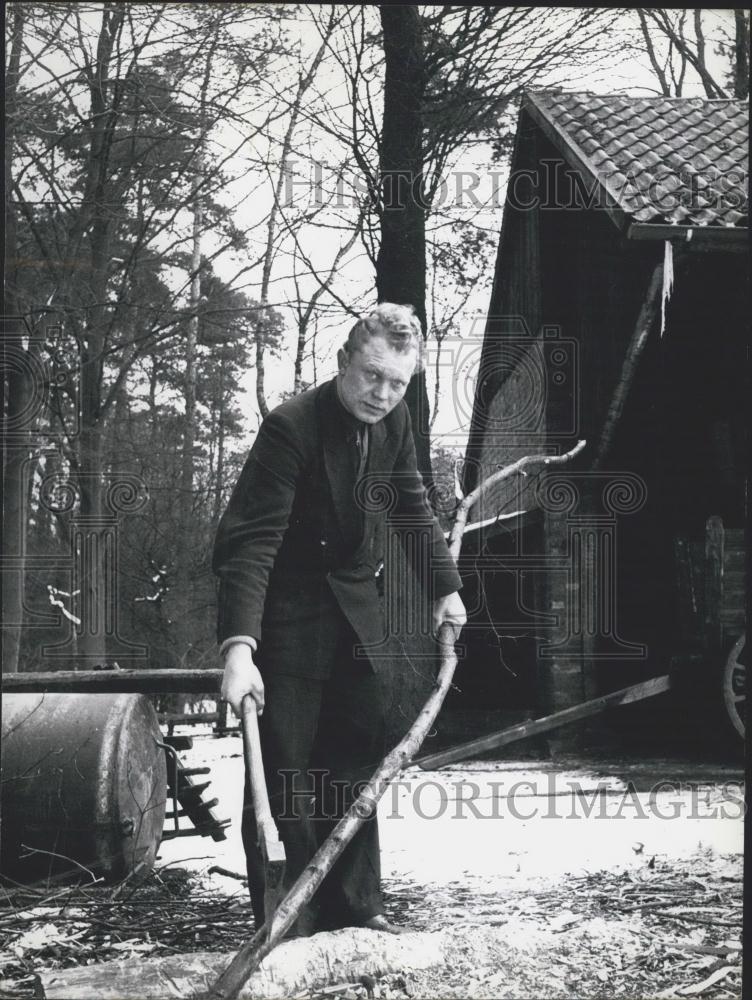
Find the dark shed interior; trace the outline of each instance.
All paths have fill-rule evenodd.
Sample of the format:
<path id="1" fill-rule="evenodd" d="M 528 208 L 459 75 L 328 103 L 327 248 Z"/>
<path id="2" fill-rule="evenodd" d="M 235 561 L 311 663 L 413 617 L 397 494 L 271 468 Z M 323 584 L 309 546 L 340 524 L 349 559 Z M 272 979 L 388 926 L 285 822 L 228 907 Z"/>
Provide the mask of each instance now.
<path id="1" fill-rule="evenodd" d="M 695 743 L 699 731 L 707 731 L 709 746 L 726 731 L 719 680 L 726 648 L 744 628 L 743 584 L 715 642 L 709 642 L 706 568 L 709 518 L 719 519 L 727 538 L 741 539 L 745 513 L 746 351 L 749 310 L 748 249 L 735 232 L 709 236 L 698 228 L 686 240 L 686 228 L 654 227 L 654 238 L 631 238 L 588 190 L 557 147 L 522 108 L 513 167 L 518 173 L 514 203 L 507 201 L 468 448 L 467 490 L 500 465 L 537 450 L 566 452 L 581 437 L 589 442 L 582 462 L 572 468 L 594 516 L 604 477 L 624 477 L 641 485 L 645 500 L 616 518 L 608 581 L 615 593 L 613 630 L 619 641 L 583 633 L 575 656 L 545 658 L 540 649 L 551 639 L 550 610 L 567 585 L 566 574 L 551 571 L 552 559 L 568 548 L 560 526 L 535 504 L 536 479 L 498 491 L 479 519 L 499 510 L 525 509 L 529 513 L 472 534 L 464 544 L 465 590 L 472 611 L 467 647 L 448 706 L 535 716 L 670 671 L 687 679 L 681 689 L 592 721 L 584 734 L 593 742 L 639 742 L 657 748 Z M 593 461 L 654 269 L 663 261 L 666 237 L 672 236 L 674 286 L 666 304 L 663 334 L 660 313 L 651 326 L 605 458 L 595 476 Z M 509 419 L 522 412 L 519 343 L 525 336 L 540 347 L 546 337 L 572 351 L 558 374 L 550 351 L 543 353 L 545 411 L 537 426 Z M 577 586 L 592 588 L 596 603 L 606 582 L 594 572 Z"/>

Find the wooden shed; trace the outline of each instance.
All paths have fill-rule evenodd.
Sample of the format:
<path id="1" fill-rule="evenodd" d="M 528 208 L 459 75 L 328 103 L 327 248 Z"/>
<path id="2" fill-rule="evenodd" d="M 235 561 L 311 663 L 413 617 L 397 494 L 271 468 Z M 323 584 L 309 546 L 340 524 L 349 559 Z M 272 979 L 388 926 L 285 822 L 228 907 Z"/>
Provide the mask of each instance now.
<path id="1" fill-rule="evenodd" d="M 547 92 L 527 93 L 521 104 L 491 299 L 480 357 L 464 480 L 466 490 L 499 467 L 527 454 L 563 454 L 583 438 L 588 444 L 572 464 L 515 478 L 495 493 L 474 518 L 488 524 L 467 536 L 462 562 L 471 614 L 466 657 L 457 676 L 458 704 L 540 715 L 670 670 L 688 677 L 691 706 L 665 695 L 664 704 L 624 716 L 645 735 L 660 737 L 669 727 L 690 736 L 700 724 L 713 731 L 741 712 L 743 670 L 736 660 L 744 645 L 744 573 L 746 344 L 750 318 L 747 215 L 748 105 L 742 101 Z M 717 713 L 726 684 L 727 717 Z"/>

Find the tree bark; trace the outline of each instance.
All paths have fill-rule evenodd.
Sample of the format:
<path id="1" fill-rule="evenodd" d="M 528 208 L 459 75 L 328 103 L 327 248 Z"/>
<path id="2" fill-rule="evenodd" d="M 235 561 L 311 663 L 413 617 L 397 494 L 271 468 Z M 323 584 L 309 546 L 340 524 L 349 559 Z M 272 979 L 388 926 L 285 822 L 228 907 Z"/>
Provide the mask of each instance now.
<path id="1" fill-rule="evenodd" d="M 195 172 L 192 184 L 192 206 L 193 210 L 191 276 L 189 299 L 190 317 L 186 333 L 183 382 L 184 412 L 180 483 L 178 505 L 178 535 L 179 543 L 176 556 L 174 620 L 179 630 L 174 638 L 179 655 L 186 656 L 192 647 L 188 630 L 193 617 L 192 575 L 191 571 L 194 549 L 193 540 L 194 475 L 196 424 L 196 405 L 197 353 L 201 280 L 201 239 L 204 226 L 204 204 L 201 189 L 204 179 L 205 146 L 209 129 L 207 122 L 207 99 L 215 53 L 219 42 L 219 19 L 213 23 L 213 32 L 205 59 L 199 97 L 199 121 L 196 154 Z"/>
<path id="2" fill-rule="evenodd" d="M 424 177 L 423 106 L 426 77 L 422 22 L 417 5 L 384 5 L 380 6 L 385 67 L 383 119 L 380 140 L 378 216 L 380 221 L 380 243 L 376 258 L 376 281 L 378 300 L 412 305 L 417 313 L 425 340 L 427 329 L 426 302 L 426 240 L 422 188 Z M 396 738 L 395 725 L 400 724 L 400 736 L 404 730 L 404 720 L 413 717 L 426 698 L 433 671 L 405 670 L 403 657 L 394 657 L 385 673 L 385 691 L 391 728 L 390 739 Z M 411 416 L 418 468 L 428 489 L 432 486 L 429 410 L 425 371 L 419 370 L 411 380 L 404 398 Z M 418 628 L 416 633 L 405 624 L 397 638 L 409 656 L 430 656 L 431 646 Z M 393 578 L 410 572 L 404 555 L 397 550 Z"/>
<path id="3" fill-rule="evenodd" d="M 106 602 L 113 597 L 108 593 L 103 547 L 93 540 L 104 515 L 102 477 L 104 433 L 102 405 L 107 290 L 110 255 L 112 216 L 108 201 L 111 194 L 108 179 L 109 161 L 117 114 L 113 106 L 107 107 L 113 97 L 110 76 L 110 65 L 116 40 L 123 26 L 126 10 L 114 4 L 106 4 L 103 11 L 95 62 L 89 76 L 92 127 L 89 150 L 86 195 L 90 208 L 90 232 L 89 243 L 91 279 L 81 374 L 81 431 L 78 443 L 78 479 L 81 517 L 88 520 L 83 532 L 92 540 L 86 554 L 73 555 L 81 571 L 79 601 L 81 624 L 78 630 L 78 656 L 85 662 L 106 663 Z"/>
<path id="4" fill-rule="evenodd" d="M 177 606 L 174 613 L 175 622 L 180 630 L 176 640 L 181 647 L 186 647 L 185 627 L 191 620 L 191 581 L 193 502 L 196 405 L 196 360 L 198 336 L 198 314 L 200 291 L 201 247 L 201 234 L 203 226 L 203 204 L 198 189 L 201 184 L 203 159 L 199 151 L 194 184 L 193 227 L 190 297 L 189 307 L 191 313 L 186 332 L 183 382 L 184 410 L 180 481 L 178 503 L 178 532 L 179 544 L 176 553 L 175 593 Z M 203 133 L 198 141 L 203 144 Z"/>
<path id="5" fill-rule="evenodd" d="M 699 67 L 698 67 L 708 98 L 712 99 L 714 95 L 704 75 L 707 72 L 705 54 L 705 42 L 702 24 L 702 10 L 696 7 L 693 12 L 696 43 L 696 51 Z"/>
<path id="6" fill-rule="evenodd" d="M 746 9 L 734 9 L 735 25 L 735 50 L 734 73 L 734 96 L 739 99 L 746 99 L 749 94 L 749 74 L 750 70 L 749 63 L 750 28 Z"/>
<path id="7" fill-rule="evenodd" d="M 10 335 L 14 338 L 16 351 L 22 350 L 18 340 L 22 333 L 16 289 L 18 245 L 16 210 L 11 198 L 14 143 L 18 112 L 15 102 L 23 41 L 25 9 L 21 4 L 13 8 L 10 50 L 6 80 L 6 155 L 4 169 L 6 200 L 5 220 L 6 232 L 6 267 L 4 284 L 3 371 L 2 383 L 4 423 L 3 442 L 3 547 L 5 556 L 18 559 L 16 571 L 1 573 L 3 618 L 2 637 L 2 663 L 5 674 L 18 671 L 25 585 L 25 525 L 23 471 L 24 463 L 30 452 L 28 443 L 24 439 L 12 441 L 6 436 L 8 429 L 16 427 L 30 403 L 32 390 L 31 377 L 10 353 Z"/>
<path id="8" fill-rule="evenodd" d="M 423 103 L 425 83 L 424 49 L 421 17 L 417 5 L 380 5 L 385 63 L 384 108 L 380 153 L 380 211 L 381 239 L 376 262 L 376 280 L 378 300 L 413 305 L 426 338 L 426 269 L 425 210 L 423 206 Z M 405 397 L 411 415 L 419 469 L 427 486 L 432 482 L 430 454 L 429 408 L 425 371 L 421 370 L 412 379 Z"/>
<path id="9" fill-rule="evenodd" d="M 226 359 L 223 354 L 221 359 L 218 377 L 219 387 L 219 396 L 217 418 L 216 461 L 212 518 L 213 532 L 216 531 L 221 515 L 224 493 L 225 455 L 225 390 L 224 383 Z"/>

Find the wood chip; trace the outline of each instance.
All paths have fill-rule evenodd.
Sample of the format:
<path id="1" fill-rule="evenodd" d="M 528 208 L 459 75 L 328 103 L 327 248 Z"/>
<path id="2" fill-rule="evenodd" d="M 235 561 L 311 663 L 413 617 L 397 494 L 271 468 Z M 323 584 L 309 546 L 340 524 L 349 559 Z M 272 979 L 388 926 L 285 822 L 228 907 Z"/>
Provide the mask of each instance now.
<path id="1" fill-rule="evenodd" d="M 701 983 L 691 986 L 680 988 L 679 993 L 683 996 L 695 996 L 699 995 L 724 978 L 730 973 L 735 971 L 734 967 L 730 966 L 726 966 L 715 971 Z"/>

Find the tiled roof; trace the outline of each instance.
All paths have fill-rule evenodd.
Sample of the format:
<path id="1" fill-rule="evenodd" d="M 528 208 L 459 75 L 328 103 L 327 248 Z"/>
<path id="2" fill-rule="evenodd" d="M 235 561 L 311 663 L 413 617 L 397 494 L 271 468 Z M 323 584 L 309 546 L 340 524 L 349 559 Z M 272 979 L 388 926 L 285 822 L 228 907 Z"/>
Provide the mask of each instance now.
<path id="1" fill-rule="evenodd" d="M 580 169 L 591 172 L 630 221 L 642 224 L 738 228 L 747 226 L 748 136 L 749 107 L 746 101 L 687 98 L 650 98 L 541 91 L 527 94 L 525 106 L 539 125 L 549 126 L 546 130 L 557 145 L 565 147 Z"/>

